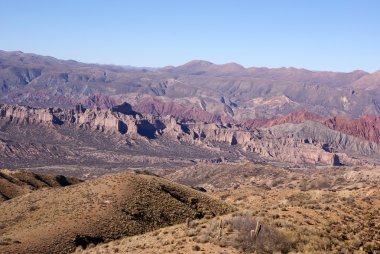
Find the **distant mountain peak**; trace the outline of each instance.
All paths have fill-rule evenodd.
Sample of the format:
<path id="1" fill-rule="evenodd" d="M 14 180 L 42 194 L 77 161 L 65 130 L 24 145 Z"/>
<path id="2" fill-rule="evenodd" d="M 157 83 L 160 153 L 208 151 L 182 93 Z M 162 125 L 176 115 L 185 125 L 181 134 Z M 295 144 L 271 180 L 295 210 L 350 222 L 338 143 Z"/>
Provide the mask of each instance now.
<path id="1" fill-rule="evenodd" d="M 220 75 L 218 74 L 233 73 L 240 73 L 246 70 L 242 65 L 233 62 L 222 64 L 216 64 L 208 61 L 200 60 L 193 60 L 183 65 L 181 65 L 175 68 L 178 71 L 198 75 L 207 73 L 211 74 L 215 74 Z"/>
<path id="2" fill-rule="evenodd" d="M 179 67 L 185 67 L 200 66 L 204 66 L 202 67 L 214 65 L 214 63 L 208 61 L 202 60 L 192 60 L 182 65 L 178 66 Z"/>

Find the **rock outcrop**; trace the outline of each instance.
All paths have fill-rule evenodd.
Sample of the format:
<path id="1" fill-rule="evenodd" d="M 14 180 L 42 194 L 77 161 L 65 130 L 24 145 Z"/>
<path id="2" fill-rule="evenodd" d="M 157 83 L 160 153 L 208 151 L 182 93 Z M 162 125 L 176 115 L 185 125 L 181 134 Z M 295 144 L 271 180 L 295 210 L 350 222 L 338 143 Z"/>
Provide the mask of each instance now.
<path id="1" fill-rule="evenodd" d="M 0 118 L 3 124 L 43 124 L 52 126 L 57 125 L 59 126 L 64 125 L 76 127 L 82 129 L 95 130 L 117 134 L 127 134 L 136 136 L 138 133 L 139 135 L 152 137 L 163 128 L 165 122 L 171 123 L 171 117 L 164 117 L 160 119 L 155 119 L 149 116 L 143 118 L 141 115 L 126 111 L 127 106 L 117 107 L 113 109 L 105 109 L 95 108 L 87 109 L 80 105 L 73 109 L 47 108 L 49 109 L 38 109 L 26 106 L 0 105 Z"/>
<path id="2" fill-rule="evenodd" d="M 373 144 L 346 135 L 335 140 L 328 140 L 332 132 L 337 135 L 340 134 L 320 125 L 321 136 L 314 136 L 318 134 L 311 131 L 298 133 L 296 129 L 292 130 L 295 133 L 285 132 L 286 128 L 292 129 L 284 125 L 279 125 L 277 129 L 285 128 L 283 133 L 274 129 L 260 129 L 253 131 L 249 131 L 233 127 L 229 127 L 213 124 L 195 124 L 193 125 L 187 125 L 188 135 L 182 135 L 181 140 L 197 143 L 206 143 L 212 146 L 218 146 L 214 143 L 225 143 L 239 147 L 246 151 L 254 153 L 267 160 L 291 162 L 298 164 L 317 164 L 330 165 L 353 164 L 361 164 L 361 161 L 353 159 L 343 152 L 349 151 L 355 154 L 371 155 L 380 154 L 377 147 L 372 147 Z M 356 147 L 355 144 L 361 144 Z M 335 149 L 330 147 L 338 147 Z"/>
<path id="3" fill-rule="evenodd" d="M 199 123 L 180 121 L 171 116 L 158 116 L 136 113 L 128 103 L 109 109 L 92 108 L 87 109 L 80 105 L 73 109 L 61 109 L 57 108 L 39 109 L 23 106 L 0 105 L 0 124 L 7 125 L 11 124 L 20 125 L 36 125 L 41 124 L 47 128 L 64 128 L 69 127 L 83 130 L 94 131 L 118 137 L 122 139 L 147 140 L 168 140 L 172 142 L 191 144 L 204 147 L 208 149 L 219 149 L 219 146 L 229 146 L 242 151 L 255 154 L 266 160 L 280 161 L 303 164 L 337 165 L 344 164 L 361 164 L 366 161 L 353 158 L 364 156 L 371 158 L 378 156 L 380 152 L 377 144 L 333 129 L 341 129 L 345 127 L 347 132 L 353 130 L 345 126 L 342 121 L 338 121 L 340 125 L 334 124 L 330 129 L 322 118 L 317 119 L 323 123 L 312 121 L 304 121 L 313 114 L 302 113 L 262 123 L 260 128 L 244 127 L 233 124 Z M 36 145 L 15 143 L 4 139 L 0 145 L 3 153 L 10 153 L 16 145 L 21 150 L 41 152 L 47 147 L 40 148 Z M 49 151 L 52 155 L 59 154 L 59 150 L 52 147 Z M 69 154 L 69 150 L 63 154 Z"/>

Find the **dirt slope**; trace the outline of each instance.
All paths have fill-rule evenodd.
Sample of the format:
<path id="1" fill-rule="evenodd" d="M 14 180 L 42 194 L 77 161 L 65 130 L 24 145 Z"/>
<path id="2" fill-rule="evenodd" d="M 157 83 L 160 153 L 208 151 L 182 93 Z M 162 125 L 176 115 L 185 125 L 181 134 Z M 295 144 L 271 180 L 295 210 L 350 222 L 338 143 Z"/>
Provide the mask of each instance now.
<path id="1" fill-rule="evenodd" d="M 188 219 L 207 218 L 235 210 L 230 206 L 200 192 L 158 177 L 131 173 L 121 173 L 103 177 L 65 188 L 36 191 L 28 195 L 12 199 L 0 205 L 0 210 L 5 212 L 0 213 L 0 253 L 66 253 L 74 251 L 79 245 L 85 247 L 89 244 L 109 241 L 125 235 L 132 235 L 141 234 L 156 229 L 184 222 Z"/>
<path id="2" fill-rule="evenodd" d="M 79 179 L 72 177 L 66 177 L 62 175 L 38 174 L 27 172 L 20 171 L 0 170 L 0 202 L 11 199 L 15 197 L 29 193 L 35 190 L 43 188 L 56 187 L 62 187 L 67 186 L 81 182 Z"/>
<path id="3" fill-rule="evenodd" d="M 239 208 L 238 212 L 207 220 L 201 220 L 189 225 L 183 224 L 160 229 L 147 234 L 123 238 L 109 243 L 86 249 L 83 253 L 109 254 L 114 253 L 137 253 L 141 254 L 162 253 L 182 254 L 197 253 L 217 254 L 226 253 L 234 254 L 253 253 L 332 253 L 355 253 L 359 254 L 380 253 L 380 188 L 380 167 L 346 167 L 309 170 L 279 168 L 263 164 L 210 165 L 204 164 L 170 173 L 165 176 L 185 184 L 205 187 L 209 194 Z M 264 230 L 259 233 L 257 241 L 249 235 L 256 225 L 255 220 L 263 223 L 271 234 L 266 235 Z"/>

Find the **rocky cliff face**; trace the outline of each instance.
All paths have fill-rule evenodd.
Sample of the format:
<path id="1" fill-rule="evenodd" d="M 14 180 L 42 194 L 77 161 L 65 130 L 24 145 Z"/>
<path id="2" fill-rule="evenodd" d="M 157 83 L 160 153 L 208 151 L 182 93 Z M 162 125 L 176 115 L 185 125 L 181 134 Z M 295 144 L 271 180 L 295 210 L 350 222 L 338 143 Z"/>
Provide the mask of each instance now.
<path id="1" fill-rule="evenodd" d="M 144 117 L 131 111 L 129 112 L 125 111 L 126 105 L 112 109 L 101 109 L 97 108 L 87 109 L 79 105 L 74 109 L 64 109 L 56 108 L 40 109 L 24 106 L 18 106 L 4 105 L 0 105 L 0 116 L 3 124 L 43 124 L 48 126 L 63 125 L 76 127 L 81 129 L 96 130 L 103 132 L 115 134 L 126 134 L 134 136 L 140 135 L 152 137 L 160 132 L 167 122 L 170 126 L 172 120 L 171 117 L 165 117 L 158 119 L 148 116 Z"/>
<path id="2" fill-rule="evenodd" d="M 30 123 L 30 124 L 37 123 L 53 123 L 53 115 L 51 111 L 51 109 L 39 109 L 28 107 L 23 106 L 5 105 L 0 105 L 0 117 L 5 120 L 11 122 L 18 124 L 22 124 L 23 123 L 27 124 Z"/>
<path id="3" fill-rule="evenodd" d="M 2 125 L 42 125 L 49 129 L 60 128 L 74 128 L 86 131 L 94 131 L 122 139 L 126 138 L 138 140 L 169 140 L 173 142 L 190 144 L 203 147 L 207 149 L 219 149 L 220 145 L 226 146 L 239 150 L 243 153 L 252 153 L 266 160 L 291 162 L 297 164 L 318 164 L 325 165 L 358 164 L 366 163 L 367 161 L 353 158 L 362 156 L 373 157 L 380 155 L 379 147 L 374 143 L 330 129 L 326 125 L 309 121 L 302 122 L 295 124 L 278 120 L 274 126 L 251 129 L 232 124 L 198 123 L 179 121 L 171 116 L 164 116 L 160 117 L 147 114 L 143 115 L 134 111 L 128 103 L 108 109 L 93 108 L 89 110 L 79 105 L 74 109 L 61 109 L 57 108 L 39 109 L 23 106 L 0 105 L 0 121 Z M 8 153 L 17 149 L 9 141 L 1 143 L 2 151 Z M 18 144 L 20 150 L 31 149 L 30 145 L 24 148 Z M 290 118 L 296 122 L 298 118 L 294 117 Z M 53 156 L 56 150 L 50 149 Z M 33 149 L 40 151 L 37 145 Z M 70 151 L 65 151 L 66 156 Z M 271 125 L 267 123 L 261 126 Z"/>
<path id="4" fill-rule="evenodd" d="M 316 131 L 316 129 L 304 131 L 298 131 L 298 128 L 303 128 L 304 124 L 294 125 L 285 124 L 277 126 L 273 128 L 256 129 L 255 131 L 249 131 L 235 127 L 230 127 L 214 124 L 191 124 L 186 126 L 186 131 L 187 135 L 181 135 L 180 139 L 187 142 L 200 143 L 206 143 L 215 146 L 215 143 L 226 143 L 233 146 L 240 147 L 245 151 L 254 153 L 267 160 L 291 162 L 298 164 L 319 164 L 330 165 L 353 164 L 360 164 L 365 162 L 353 158 L 344 153 L 366 155 L 375 155 L 380 154 L 378 147 L 375 144 L 333 131 L 322 125 L 318 126 L 321 130 Z"/>
<path id="5" fill-rule="evenodd" d="M 148 114 L 159 116 L 171 115 L 177 119 L 180 119 L 189 122 L 217 123 L 225 125 L 231 124 L 236 125 L 240 123 L 242 127 L 252 130 L 256 128 L 268 128 L 274 126 L 288 123 L 297 124 L 305 123 L 307 121 L 311 121 L 322 124 L 330 129 L 365 140 L 376 143 L 380 143 L 380 117 L 376 116 L 370 116 L 366 115 L 359 118 L 352 118 L 340 116 L 330 117 L 324 117 L 314 113 L 303 110 L 295 111 L 283 116 L 268 118 L 258 118 L 242 121 L 238 121 L 234 118 L 211 114 L 204 110 L 199 108 L 189 108 L 181 104 L 170 102 L 165 102 L 159 99 L 155 99 L 150 97 L 142 100 L 133 107 L 136 111 Z"/>

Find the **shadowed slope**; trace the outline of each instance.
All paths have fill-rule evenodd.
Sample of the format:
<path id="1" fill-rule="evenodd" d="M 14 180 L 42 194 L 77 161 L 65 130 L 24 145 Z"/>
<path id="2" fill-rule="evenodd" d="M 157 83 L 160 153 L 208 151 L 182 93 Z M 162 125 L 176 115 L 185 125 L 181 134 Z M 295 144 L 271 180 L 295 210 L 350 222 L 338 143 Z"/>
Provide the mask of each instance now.
<path id="1" fill-rule="evenodd" d="M 37 174 L 29 172 L 16 171 L 4 170 L 0 170 L 0 202 L 11 199 L 15 197 L 29 193 L 34 190 L 51 187 L 62 187 L 72 185 L 80 182 L 80 180 L 73 177 L 67 177 L 60 175 L 41 174 Z"/>

